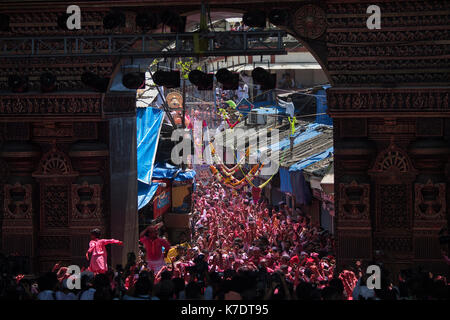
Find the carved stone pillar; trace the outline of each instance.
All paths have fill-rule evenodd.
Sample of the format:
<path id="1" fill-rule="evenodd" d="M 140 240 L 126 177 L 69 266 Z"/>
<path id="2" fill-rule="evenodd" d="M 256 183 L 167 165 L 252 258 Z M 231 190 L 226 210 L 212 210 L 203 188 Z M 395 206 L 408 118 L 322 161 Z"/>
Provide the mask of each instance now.
<path id="1" fill-rule="evenodd" d="M 375 146 L 364 137 L 366 130 L 366 123 L 365 119 L 357 119 L 361 121 L 356 121 L 350 125 L 345 121 L 339 120 L 335 121 L 335 204 L 337 221 L 336 226 L 336 247 L 341 266 L 353 263 L 357 259 L 371 260 L 372 256 L 372 242 L 371 205 L 370 201 L 371 187 L 367 172 L 373 156 L 375 152 Z"/>
<path id="2" fill-rule="evenodd" d="M 38 147 L 32 144 L 25 142 L 18 142 L 12 143 L 8 142 L 3 145 L 1 153 L 0 165 L 2 168 L 0 171 L 2 188 L 1 192 L 2 198 L 2 253 L 26 257 L 26 261 L 23 272 L 33 272 L 36 260 L 37 248 L 36 238 L 37 234 L 35 229 L 37 208 L 35 195 L 37 192 L 37 188 L 31 176 L 35 163 L 39 157 L 40 151 Z"/>
<path id="3" fill-rule="evenodd" d="M 136 134 L 135 95 L 129 95 L 117 94 L 105 97 L 104 108 L 106 113 L 108 113 L 109 137 L 109 156 L 110 210 L 110 233 L 111 237 L 124 241 L 123 247 L 113 246 L 111 249 L 111 262 L 113 265 L 126 263 L 127 252 L 137 252 L 138 246 L 138 226 L 137 203 L 137 169 Z"/>
<path id="4" fill-rule="evenodd" d="M 422 265 L 436 271 L 442 270 L 446 268 L 439 251 L 438 233 L 441 228 L 448 225 L 448 168 L 450 132 L 449 95 L 448 89 L 437 88 L 395 88 L 391 89 L 381 88 L 364 89 L 360 88 L 333 88 L 328 90 L 328 99 L 330 111 L 334 121 L 337 236 L 337 257 L 339 265 L 347 265 L 362 257 L 369 261 L 373 259 L 382 261 L 394 274 L 401 269 L 416 265 Z M 348 217 L 363 211 L 362 199 L 369 193 L 367 205 L 371 209 L 368 216 L 366 233 L 359 227 L 364 219 L 351 221 Z M 348 152 L 350 144 L 358 147 L 360 139 L 365 139 L 375 145 L 375 151 L 368 159 L 367 154 Z M 361 234 L 357 239 L 355 229 Z M 359 240 L 357 246 L 353 240 Z M 359 179 L 352 180 L 354 176 Z"/>

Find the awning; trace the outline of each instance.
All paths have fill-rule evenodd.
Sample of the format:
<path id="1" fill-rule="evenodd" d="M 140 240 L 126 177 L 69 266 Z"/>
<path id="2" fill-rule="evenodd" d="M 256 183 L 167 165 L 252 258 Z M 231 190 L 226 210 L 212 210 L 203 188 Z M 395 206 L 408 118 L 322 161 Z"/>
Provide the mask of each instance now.
<path id="1" fill-rule="evenodd" d="M 149 108 L 138 108 L 137 111 L 136 121 L 137 131 L 137 166 L 138 188 L 138 209 L 142 208 L 150 202 L 158 187 L 158 184 L 152 182 L 153 166 L 155 158 L 164 114 L 162 110 L 148 107 Z"/>
<path id="2" fill-rule="evenodd" d="M 312 62 L 310 63 L 272 63 L 269 65 L 266 63 L 262 63 L 235 65 L 227 68 L 231 71 L 250 71 L 257 67 L 261 67 L 265 68 L 269 70 L 322 70 L 321 66 L 317 63 Z"/>

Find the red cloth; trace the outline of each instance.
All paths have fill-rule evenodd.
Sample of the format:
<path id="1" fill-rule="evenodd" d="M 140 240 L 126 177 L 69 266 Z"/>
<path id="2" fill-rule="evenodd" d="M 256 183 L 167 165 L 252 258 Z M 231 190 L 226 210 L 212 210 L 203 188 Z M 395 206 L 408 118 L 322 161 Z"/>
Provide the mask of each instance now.
<path id="1" fill-rule="evenodd" d="M 298 256 L 294 256 L 290 259 L 290 263 L 297 264 L 299 264 L 300 260 L 299 262 L 299 258 Z"/>
<path id="2" fill-rule="evenodd" d="M 162 251 L 162 247 L 166 248 L 165 249 L 165 253 L 169 251 L 171 247 L 170 243 L 166 240 L 161 238 L 151 239 L 149 237 L 143 236 L 145 237 L 140 238 L 140 240 L 143 244 L 146 250 L 146 256 L 147 260 L 155 261 L 165 257 L 164 256 Z"/>

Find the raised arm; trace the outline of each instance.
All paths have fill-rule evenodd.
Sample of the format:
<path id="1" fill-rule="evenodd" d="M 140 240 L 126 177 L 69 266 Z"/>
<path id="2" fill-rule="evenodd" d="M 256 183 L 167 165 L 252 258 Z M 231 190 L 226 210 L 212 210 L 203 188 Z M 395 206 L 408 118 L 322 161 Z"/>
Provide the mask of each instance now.
<path id="1" fill-rule="evenodd" d="M 123 243 L 122 241 L 114 239 L 103 239 L 103 243 L 104 245 L 111 244 L 115 244 L 122 245 Z"/>
<path id="2" fill-rule="evenodd" d="M 151 226 L 148 226 L 141 232 L 139 238 L 140 236 L 140 239 L 144 237 Z"/>

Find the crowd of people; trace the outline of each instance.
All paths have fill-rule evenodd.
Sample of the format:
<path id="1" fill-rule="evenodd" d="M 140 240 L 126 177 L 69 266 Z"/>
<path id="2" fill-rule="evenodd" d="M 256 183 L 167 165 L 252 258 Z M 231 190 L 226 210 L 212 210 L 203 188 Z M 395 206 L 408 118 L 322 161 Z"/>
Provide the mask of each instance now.
<path id="1" fill-rule="evenodd" d="M 129 253 L 127 265 L 103 270 L 88 268 L 81 271 L 81 288 L 72 290 L 67 268 L 56 264 L 53 270 L 36 279 L 32 279 L 9 272 L 5 257 L 1 257 L 0 299 L 32 300 L 199 300 L 252 300 L 256 299 L 321 300 L 448 299 L 448 286 L 445 278 L 420 269 L 406 270 L 400 273 L 395 285 L 391 274 L 382 268 L 381 289 L 371 289 L 366 285 L 369 275 L 365 273 L 366 265 L 375 263 L 358 261 L 342 271 L 337 268 L 334 256 L 334 240 L 331 234 L 312 222 L 307 214 L 297 209 L 293 210 L 283 203 L 271 208 L 261 196 L 257 201 L 250 191 L 225 189 L 220 184 L 206 178 L 198 183 L 193 198 L 194 206 L 191 237 L 187 233 L 181 244 L 171 245 L 164 236 L 164 228 L 148 227 L 141 232 L 139 254 Z M 100 245 L 100 256 L 104 257 L 104 245 L 110 243 L 121 244 L 121 241 L 100 239 L 94 232 L 88 252 L 94 253 L 96 242 Z"/>

